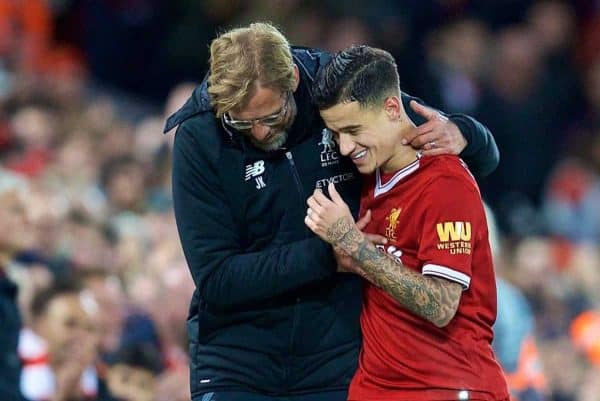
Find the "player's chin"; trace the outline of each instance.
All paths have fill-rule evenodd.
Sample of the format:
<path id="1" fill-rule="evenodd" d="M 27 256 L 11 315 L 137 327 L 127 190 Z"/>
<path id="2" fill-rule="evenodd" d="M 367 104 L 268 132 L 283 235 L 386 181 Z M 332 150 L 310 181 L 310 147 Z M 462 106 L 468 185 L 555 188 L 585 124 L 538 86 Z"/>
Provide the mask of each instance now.
<path id="1" fill-rule="evenodd" d="M 375 160 L 372 155 L 369 149 L 365 149 L 358 152 L 354 152 L 361 156 L 357 158 L 355 156 L 350 155 L 351 159 L 358 171 L 362 174 L 370 174 L 374 172 L 377 166 Z"/>
<path id="2" fill-rule="evenodd" d="M 356 166 L 360 174 L 367 175 L 369 175 L 375 172 L 375 166 L 373 166 L 365 164 L 356 164 Z"/>

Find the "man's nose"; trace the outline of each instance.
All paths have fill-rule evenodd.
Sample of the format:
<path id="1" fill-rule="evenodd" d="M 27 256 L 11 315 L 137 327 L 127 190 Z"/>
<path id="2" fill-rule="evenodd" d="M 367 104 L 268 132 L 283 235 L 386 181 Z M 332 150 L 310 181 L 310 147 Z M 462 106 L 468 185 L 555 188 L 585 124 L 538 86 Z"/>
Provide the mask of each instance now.
<path id="1" fill-rule="evenodd" d="M 252 127 L 251 132 L 252 135 L 256 140 L 261 141 L 265 139 L 269 133 L 270 131 L 270 127 L 258 123 L 254 123 Z"/>

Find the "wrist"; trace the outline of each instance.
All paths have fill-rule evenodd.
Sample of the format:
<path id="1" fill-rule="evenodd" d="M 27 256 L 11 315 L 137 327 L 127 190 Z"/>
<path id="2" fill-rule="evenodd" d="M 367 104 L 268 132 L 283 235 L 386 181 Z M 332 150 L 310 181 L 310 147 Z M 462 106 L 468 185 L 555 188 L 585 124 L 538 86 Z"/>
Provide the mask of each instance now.
<path id="1" fill-rule="evenodd" d="M 351 219 L 346 216 L 344 216 L 335 221 L 328 229 L 326 235 L 328 242 L 334 246 L 338 246 L 338 245 L 347 235 L 352 229 L 355 225 Z"/>
<path id="2" fill-rule="evenodd" d="M 471 152 L 464 152 L 466 151 L 471 139 L 471 134 L 470 127 L 468 119 L 466 121 L 463 116 L 459 115 L 450 115 L 449 119 L 453 126 L 457 129 L 459 134 L 463 141 L 460 151 L 458 154 L 460 156 L 464 156 L 462 152 L 469 153 Z"/>
<path id="3" fill-rule="evenodd" d="M 354 251 L 358 248 L 360 244 L 364 239 L 364 235 L 358 228 L 354 223 L 351 223 L 337 241 L 333 245 L 348 255 L 352 255 Z"/>

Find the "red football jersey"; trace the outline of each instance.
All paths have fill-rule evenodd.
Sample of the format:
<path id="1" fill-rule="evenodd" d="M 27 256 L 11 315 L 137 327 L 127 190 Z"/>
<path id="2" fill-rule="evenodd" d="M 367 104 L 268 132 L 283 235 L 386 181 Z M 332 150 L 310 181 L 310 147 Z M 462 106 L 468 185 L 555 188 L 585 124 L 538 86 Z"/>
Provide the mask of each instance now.
<path id="1" fill-rule="evenodd" d="M 386 236 L 388 240 L 385 251 L 397 258 L 405 266 L 426 275 L 441 277 L 461 284 L 464 288 L 456 315 L 446 327 L 440 328 L 404 308 L 383 290 L 369 283 L 365 283 L 361 323 L 363 342 L 358 369 L 349 388 L 349 400 L 372 401 L 390 400 L 399 401 L 477 400 L 494 401 L 508 399 L 508 391 L 503 373 L 492 352 L 493 325 L 496 315 L 496 286 L 484 209 L 477 184 L 461 160 L 453 156 L 421 157 L 421 158 L 393 174 L 385 175 L 377 172 L 365 181 L 361 202 L 361 214 L 371 208 L 372 220 L 364 231 Z"/>

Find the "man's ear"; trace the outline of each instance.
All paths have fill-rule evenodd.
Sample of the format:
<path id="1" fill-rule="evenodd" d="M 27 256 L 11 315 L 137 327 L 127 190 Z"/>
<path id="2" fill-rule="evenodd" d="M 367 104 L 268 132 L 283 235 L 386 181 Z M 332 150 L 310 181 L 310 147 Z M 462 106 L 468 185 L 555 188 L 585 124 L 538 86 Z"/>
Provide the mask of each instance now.
<path id="1" fill-rule="evenodd" d="M 400 99 L 396 96 L 388 96 L 384 101 L 384 109 L 386 113 L 391 120 L 398 120 L 402 113 L 402 104 Z"/>
<path id="2" fill-rule="evenodd" d="M 300 80 L 299 69 L 297 65 L 295 63 L 294 65 L 294 71 L 295 83 L 293 91 L 295 92 L 298 87 Z"/>

